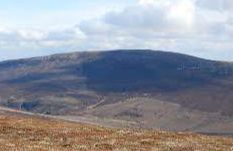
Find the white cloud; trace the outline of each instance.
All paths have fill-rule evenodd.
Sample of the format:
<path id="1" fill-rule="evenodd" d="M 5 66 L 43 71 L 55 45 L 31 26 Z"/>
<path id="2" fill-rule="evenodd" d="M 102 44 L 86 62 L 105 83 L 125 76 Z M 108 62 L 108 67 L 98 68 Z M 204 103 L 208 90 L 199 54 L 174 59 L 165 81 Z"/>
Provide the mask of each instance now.
<path id="1" fill-rule="evenodd" d="M 22 30 L 22 29 L 18 31 L 18 33 L 21 37 L 22 39 L 29 40 L 41 40 L 46 36 L 44 32 L 39 30 L 34 30 L 26 29 Z"/>
<path id="2" fill-rule="evenodd" d="M 53 53 L 60 52 L 64 52 L 73 51 L 77 49 L 80 44 L 82 40 L 84 35 L 83 34 L 80 30 L 74 27 L 70 27 L 72 28 L 62 29 L 57 29 L 46 31 L 47 30 L 37 29 L 19 29 L 17 30 L 1 28 L 0 31 L 0 53 L 4 55 L 0 55 L 0 60 L 9 58 L 14 59 L 12 58 L 32 57 L 30 56 L 47 55 Z"/>
<path id="3" fill-rule="evenodd" d="M 86 42 L 96 43 L 90 47 L 94 49 L 97 44 L 104 46 L 108 44 L 108 46 L 112 46 L 112 49 L 117 48 L 142 48 L 159 49 L 182 52 L 200 56 L 218 59 L 226 59 L 225 52 L 230 53 L 231 58 L 233 59 L 233 52 L 231 53 L 232 43 L 233 43 L 232 39 L 233 23 L 230 6 L 231 2 L 228 0 L 218 0 L 218 3 L 221 3 L 221 9 L 209 5 L 214 5 L 212 1 L 204 0 L 205 2 L 201 0 L 140 0 L 138 4 L 128 7 L 121 11 L 113 11 L 106 14 L 100 19 L 82 22 L 79 27 L 86 35 Z"/>
<path id="4" fill-rule="evenodd" d="M 195 12 L 195 6 L 193 2 L 189 0 L 181 0 L 181 1 L 172 5 L 169 9 L 168 15 L 169 21 L 174 22 L 180 24 L 180 26 L 184 25 L 186 27 L 191 28 L 194 22 Z"/>
<path id="5" fill-rule="evenodd" d="M 118 9 L 110 11 L 101 16 L 89 17 L 83 21 L 84 16 L 80 17 L 83 19 L 76 26 L 68 27 L 59 27 L 46 29 L 19 29 L 15 30 L 0 28 L 0 51 L 22 49 L 41 52 L 40 50 L 48 51 L 49 50 L 57 50 L 56 52 L 75 50 L 115 49 L 128 48 L 139 48 L 156 49 L 174 51 L 215 59 L 233 59 L 233 37 L 233 0 L 217 0 L 213 2 L 213 0 L 140 0 L 135 4 L 122 9 Z M 79 15 L 70 15 L 75 19 Z M 57 23 L 64 21 L 58 19 Z M 72 17 L 68 19 L 70 21 Z M 72 24 L 75 22 L 72 20 Z"/>
<path id="6" fill-rule="evenodd" d="M 197 0 L 196 3 L 199 7 L 206 9 L 209 9 L 215 11 L 232 11 L 233 9 L 233 1 L 231 0 L 213 0 L 215 1 L 211 0 Z"/>

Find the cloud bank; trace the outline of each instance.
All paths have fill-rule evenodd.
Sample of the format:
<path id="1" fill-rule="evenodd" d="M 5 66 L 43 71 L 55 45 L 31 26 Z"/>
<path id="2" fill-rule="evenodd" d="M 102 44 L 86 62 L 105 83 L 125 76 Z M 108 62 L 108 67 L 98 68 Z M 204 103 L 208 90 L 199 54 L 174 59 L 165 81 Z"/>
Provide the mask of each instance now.
<path id="1" fill-rule="evenodd" d="M 174 51 L 214 59 L 233 60 L 233 1 L 231 0 L 203 0 L 140 0 L 135 4 L 128 6 L 121 10 L 108 12 L 98 18 L 83 20 L 76 25 L 69 28 L 49 30 L 37 29 L 19 29 L 15 30 L 7 29 L 0 29 L 0 51 L 24 52 L 28 51 L 35 52 L 39 54 L 50 52 L 61 52 L 81 50 L 95 50 L 118 49 L 127 49 L 140 48 Z"/>

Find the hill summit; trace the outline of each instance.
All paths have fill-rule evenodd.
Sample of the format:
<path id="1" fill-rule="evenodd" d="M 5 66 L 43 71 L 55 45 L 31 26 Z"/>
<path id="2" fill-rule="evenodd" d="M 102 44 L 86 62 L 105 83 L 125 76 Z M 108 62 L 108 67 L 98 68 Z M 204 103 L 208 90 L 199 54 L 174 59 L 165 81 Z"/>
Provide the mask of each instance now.
<path id="1" fill-rule="evenodd" d="M 76 115 L 109 119 L 131 121 L 138 127 L 153 128 L 162 128 L 176 130 L 190 130 L 218 132 L 225 128 L 226 132 L 232 131 L 231 127 L 233 114 L 232 90 L 233 86 L 233 64 L 229 62 L 213 61 L 177 53 L 148 50 L 117 50 L 113 51 L 78 52 L 10 61 L 5 61 L 0 63 L 0 103 L 5 106 L 38 113 L 61 115 Z"/>

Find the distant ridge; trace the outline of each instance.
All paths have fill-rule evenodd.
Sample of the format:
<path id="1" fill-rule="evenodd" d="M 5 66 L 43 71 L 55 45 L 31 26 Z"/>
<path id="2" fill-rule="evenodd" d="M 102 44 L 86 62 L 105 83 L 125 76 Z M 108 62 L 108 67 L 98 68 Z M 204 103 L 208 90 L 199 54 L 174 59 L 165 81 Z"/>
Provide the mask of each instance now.
<path id="1" fill-rule="evenodd" d="M 61 115 L 68 115 L 95 116 L 103 118 L 127 120 L 136 122 L 136 126 L 148 128 L 161 128 L 179 130 L 189 129 L 206 132 L 218 132 L 225 128 L 227 132 L 232 131 L 233 128 L 228 126 L 233 124 L 232 118 L 233 116 L 232 88 L 233 90 L 233 64 L 230 62 L 216 61 L 204 59 L 178 53 L 170 52 L 147 50 L 116 50 L 110 51 L 76 52 L 63 54 L 59 54 L 41 57 L 0 62 L 0 103 L 5 106 L 39 113 Z M 174 122 L 169 125 L 168 122 Z"/>

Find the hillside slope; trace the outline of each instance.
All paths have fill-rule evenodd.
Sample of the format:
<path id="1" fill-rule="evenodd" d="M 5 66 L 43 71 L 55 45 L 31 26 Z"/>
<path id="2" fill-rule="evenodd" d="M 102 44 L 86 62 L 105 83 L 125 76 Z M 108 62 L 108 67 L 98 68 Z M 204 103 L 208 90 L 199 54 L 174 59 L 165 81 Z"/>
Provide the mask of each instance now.
<path id="1" fill-rule="evenodd" d="M 223 133 L 233 133 L 233 92 L 233 64 L 228 62 L 213 61 L 176 53 L 146 50 L 119 50 L 117 51 L 89 52 L 81 52 L 18 60 L 1 62 L 0 65 L 0 103 L 5 106 L 38 113 L 58 115 L 66 116 L 66 115 L 90 117 L 90 116 L 105 119 L 123 120 L 134 122 L 136 127 L 169 129 L 174 130 L 186 130 Z"/>
<path id="2" fill-rule="evenodd" d="M 19 113 L 17 114 L 0 110 L 0 150 L 26 150 L 30 151 L 41 150 L 45 151 L 49 150 L 66 151 L 78 150 L 99 151 L 123 150 L 134 151 L 149 151 L 147 150 L 156 151 L 167 151 L 171 150 L 175 151 L 186 150 L 192 151 L 196 150 L 205 151 L 209 150 L 214 151 L 231 151 L 233 147 L 233 138 L 213 137 L 189 133 L 176 133 L 161 131 L 130 130 L 128 129 L 111 129 L 90 125 L 73 123 L 64 121 L 34 116 L 24 115 Z"/>

